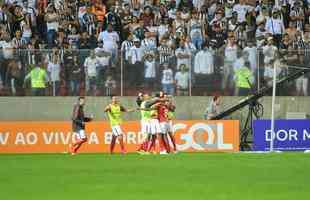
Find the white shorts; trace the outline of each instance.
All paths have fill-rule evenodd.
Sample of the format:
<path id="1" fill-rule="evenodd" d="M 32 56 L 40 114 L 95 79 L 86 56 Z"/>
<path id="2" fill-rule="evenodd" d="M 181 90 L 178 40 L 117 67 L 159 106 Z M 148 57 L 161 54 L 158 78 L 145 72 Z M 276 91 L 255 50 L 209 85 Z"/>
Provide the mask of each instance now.
<path id="1" fill-rule="evenodd" d="M 161 129 L 158 119 L 151 119 L 150 124 L 150 134 L 155 135 L 155 134 L 163 132 L 161 130 Z"/>
<path id="2" fill-rule="evenodd" d="M 85 130 L 79 130 L 79 131 L 74 133 L 76 138 L 76 139 L 81 140 L 82 139 L 86 139 L 87 137 L 85 133 Z"/>
<path id="3" fill-rule="evenodd" d="M 150 129 L 150 122 L 146 121 L 141 121 L 141 133 L 144 134 L 149 134 L 151 132 Z"/>
<path id="4" fill-rule="evenodd" d="M 115 125 L 113 126 L 112 127 L 112 134 L 115 136 L 119 136 L 123 135 L 123 132 L 120 126 L 121 125 Z"/>
<path id="5" fill-rule="evenodd" d="M 161 132 L 163 134 L 167 134 L 169 130 L 169 122 L 160 122 Z"/>

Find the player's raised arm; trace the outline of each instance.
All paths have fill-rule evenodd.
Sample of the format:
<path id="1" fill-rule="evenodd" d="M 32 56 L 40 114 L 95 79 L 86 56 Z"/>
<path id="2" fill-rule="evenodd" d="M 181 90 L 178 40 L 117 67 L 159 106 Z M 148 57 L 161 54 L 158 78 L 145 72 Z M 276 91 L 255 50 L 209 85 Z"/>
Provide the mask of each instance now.
<path id="1" fill-rule="evenodd" d="M 121 111 L 124 112 L 133 112 L 137 110 L 138 109 L 127 109 L 123 106 L 119 106 L 121 107 Z"/>
<path id="2" fill-rule="evenodd" d="M 154 98 L 149 100 L 145 102 L 145 107 L 148 108 L 152 107 L 153 105 L 161 101 L 160 100 L 160 99 L 156 97 Z"/>
<path id="3" fill-rule="evenodd" d="M 105 107 L 104 112 L 111 112 L 111 108 L 109 104 L 107 107 L 106 105 L 106 109 Z"/>

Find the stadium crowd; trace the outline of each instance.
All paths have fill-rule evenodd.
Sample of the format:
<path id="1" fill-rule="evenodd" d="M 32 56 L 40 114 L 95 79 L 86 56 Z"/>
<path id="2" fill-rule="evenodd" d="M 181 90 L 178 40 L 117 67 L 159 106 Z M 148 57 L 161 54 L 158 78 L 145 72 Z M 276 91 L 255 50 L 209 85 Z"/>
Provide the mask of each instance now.
<path id="1" fill-rule="evenodd" d="M 122 86 L 124 90 L 124 95 L 133 95 L 139 90 L 161 90 L 172 95 L 210 95 L 216 92 L 222 95 L 247 95 L 254 89 L 270 84 L 273 66 L 277 65 L 277 76 L 283 76 L 301 66 L 307 66 L 310 60 L 309 56 L 310 42 L 309 10 L 310 0 L 247 0 L 103 0 L 2 0 L 0 12 L 0 95 L 28 95 L 29 91 L 24 88 L 31 88 L 31 95 L 105 95 L 118 94 Z M 308 95 L 308 81 L 310 76 L 303 76 L 288 87 L 292 89 L 284 91 L 284 95 Z"/>

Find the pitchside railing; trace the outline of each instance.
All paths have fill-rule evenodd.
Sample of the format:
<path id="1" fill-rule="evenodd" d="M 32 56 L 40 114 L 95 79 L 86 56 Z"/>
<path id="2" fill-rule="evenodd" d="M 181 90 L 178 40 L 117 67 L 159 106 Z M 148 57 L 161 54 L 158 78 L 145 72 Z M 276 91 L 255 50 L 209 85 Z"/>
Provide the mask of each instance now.
<path id="1" fill-rule="evenodd" d="M 32 92 L 31 80 L 25 81 L 25 78 L 34 67 L 39 66 L 46 70 L 47 78 L 44 92 L 40 95 L 49 96 L 76 96 L 80 95 L 97 96 L 109 96 L 113 94 L 121 96 L 135 96 L 141 91 L 152 93 L 161 90 L 173 96 L 208 96 L 217 95 L 230 96 L 247 95 L 257 91 L 261 88 L 272 85 L 273 66 L 278 64 L 277 73 L 278 80 L 309 64 L 309 57 L 305 51 L 281 51 L 275 52 L 253 48 L 247 48 L 246 52 L 231 52 L 223 50 L 214 50 L 210 48 L 205 50 L 187 49 L 178 49 L 174 51 L 165 51 L 159 49 L 144 48 L 143 56 L 140 60 L 135 58 L 135 51 L 107 51 L 98 48 L 94 50 L 60 49 L 20 50 L 2 50 L 0 54 L 1 73 L 0 86 L 0 96 L 31 96 L 36 94 Z M 287 96 L 307 96 L 309 91 L 308 82 L 310 75 L 306 75 L 294 81 L 286 84 L 286 90 L 279 91 L 278 95 Z M 237 70 L 246 65 L 247 61 L 253 78 L 250 78 L 251 90 L 241 94 L 237 86 Z"/>

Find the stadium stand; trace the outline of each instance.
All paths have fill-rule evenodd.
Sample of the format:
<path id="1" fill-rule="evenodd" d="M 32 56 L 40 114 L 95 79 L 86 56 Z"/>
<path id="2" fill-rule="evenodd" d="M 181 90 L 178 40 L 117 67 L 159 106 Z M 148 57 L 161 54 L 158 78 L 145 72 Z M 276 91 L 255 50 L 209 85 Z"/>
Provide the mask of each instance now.
<path id="1" fill-rule="evenodd" d="M 149 91 L 162 90 L 172 95 L 246 95 L 261 87 L 270 85 L 273 65 L 278 66 L 277 75 L 282 77 L 301 67 L 307 67 L 309 62 L 310 37 L 309 14 L 309 0 L 280 0 L 276 1 L 264 0 L 257 1 L 249 0 L 132 0 L 85 0 L 81 1 L 65 0 L 3 0 L 0 7 L 0 95 L 11 96 L 39 95 L 34 89 L 39 86 L 44 91 L 41 95 L 55 96 L 100 95 L 136 95 L 139 90 Z M 308 75 L 298 79 L 292 84 L 288 85 L 288 90 L 282 91 L 280 95 L 309 95 Z M 246 82 L 243 76 L 244 68 L 248 68 L 250 74 Z M 47 73 L 36 73 L 38 66 Z"/>

